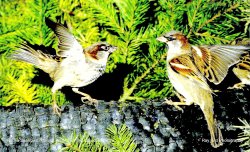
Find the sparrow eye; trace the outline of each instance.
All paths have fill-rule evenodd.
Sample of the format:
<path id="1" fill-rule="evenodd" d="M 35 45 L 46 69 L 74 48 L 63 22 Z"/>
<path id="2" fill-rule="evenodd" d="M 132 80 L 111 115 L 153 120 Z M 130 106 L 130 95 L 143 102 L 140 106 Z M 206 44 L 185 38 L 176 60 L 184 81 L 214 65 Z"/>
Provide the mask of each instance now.
<path id="1" fill-rule="evenodd" d="M 109 46 L 104 45 L 103 44 L 100 48 L 105 51 L 109 50 Z"/>
<path id="2" fill-rule="evenodd" d="M 177 40 L 175 38 L 166 36 L 165 38 L 169 41 Z"/>

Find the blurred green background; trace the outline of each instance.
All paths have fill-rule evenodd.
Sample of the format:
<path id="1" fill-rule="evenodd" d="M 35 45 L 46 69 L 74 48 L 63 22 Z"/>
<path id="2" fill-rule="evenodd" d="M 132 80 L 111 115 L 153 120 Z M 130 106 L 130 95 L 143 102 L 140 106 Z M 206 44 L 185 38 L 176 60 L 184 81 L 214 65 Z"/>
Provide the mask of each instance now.
<path id="1" fill-rule="evenodd" d="M 53 84 L 47 84 L 43 82 L 50 77 L 46 75 L 41 76 L 41 71 L 26 63 L 11 61 L 8 57 L 22 42 L 26 41 L 41 48 L 45 49 L 51 54 L 54 50 L 58 51 L 57 47 L 58 41 L 54 34 L 45 24 L 45 17 L 64 25 L 71 31 L 84 48 L 98 41 L 105 41 L 120 48 L 116 52 L 111 55 L 106 72 L 107 81 L 101 78 L 99 86 L 93 84 L 92 89 L 101 88 L 102 95 L 98 99 L 118 100 L 123 103 L 130 100 L 138 102 L 144 99 L 166 98 L 175 94 L 172 91 L 172 87 L 168 80 L 166 72 L 165 63 L 166 52 L 165 45 L 157 41 L 156 37 L 171 30 L 179 30 L 186 34 L 192 44 L 230 44 L 249 37 L 250 9 L 250 2 L 246 0 L 178 0 L 77 0 L 0 0 L 0 7 L 0 105 L 5 106 L 9 106 L 15 103 L 30 103 L 51 104 L 52 99 L 50 90 Z M 57 102 L 61 105 L 67 102 L 71 102 L 65 93 L 59 92 L 57 95 Z M 98 91 L 90 92 L 90 95 L 94 95 Z M 74 92 L 69 92 L 70 96 L 74 96 Z"/>

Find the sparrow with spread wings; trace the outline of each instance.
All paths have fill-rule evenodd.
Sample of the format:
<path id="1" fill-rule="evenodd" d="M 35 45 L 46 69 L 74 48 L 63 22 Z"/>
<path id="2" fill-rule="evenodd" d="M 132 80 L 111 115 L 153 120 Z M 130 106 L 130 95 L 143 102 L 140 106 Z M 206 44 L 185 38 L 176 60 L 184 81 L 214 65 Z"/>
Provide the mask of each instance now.
<path id="1" fill-rule="evenodd" d="M 180 32 L 176 31 L 171 31 L 157 38 L 158 40 L 167 44 L 168 45 L 167 60 L 167 71 L 169 79 L 172 84 L 177 92 L 183 96 L 180 102 L 174 102 L 170 100 L 166 100 L 166 103 L 177 107 L 180 105 L 190 105 L 193 103 L 197 104 L 201 109 L 206 119 L 211 138 L 210 144 L 215 148 L 223 145 L 223 138 L 220 130 L 217 126 L 216 120 L 214 116 L 213 108 L 214 106 L 212 94 L 213 92 L 209 85 L 207 81 L 209 81 L 217 85 L 217 84 L 221 83 L 226 76 L 228 72 L 229 67 L 237 63 L 240 59 L 240 56 L 250 47 L 240 46 L 219 45 L 209 46 L 197 46 L 191 45 L 185 35 Z"/>
<path id="2" fill-rule="evenodd" d="M 54 113 L 59 114 L 61 110 L 58 106 L 56 102 L 56 92 L 60 89 L 65 86 L 70 86 L 74 92 L 79 94 L 83 96 L 81 100 L 86 99 L 94 103 L 98 102 L 87 94 L 79 91 L 78 88 L 85 86 L 92 83 L 104 73 L 108 59 L 109 55 L 117 49 L 117 48 L 105 42 L 96 43 L 89 47 L 84 50 L 82 47 L 72 34 L 62 25 L 54 22 L 48 19 L 45 20 L 47 24 L 55 33 L 59 40 L 59 51 L 57 55 L 46 54 L 39 50 L 35 50 L 31 47 L 26 44 L 22 44 L 19 50 L 14 52 L 11 57 L 13 59 L 30 63 L 34 65 L 48 74 L 54 82 L 52 89 L 53 109 Z"/>

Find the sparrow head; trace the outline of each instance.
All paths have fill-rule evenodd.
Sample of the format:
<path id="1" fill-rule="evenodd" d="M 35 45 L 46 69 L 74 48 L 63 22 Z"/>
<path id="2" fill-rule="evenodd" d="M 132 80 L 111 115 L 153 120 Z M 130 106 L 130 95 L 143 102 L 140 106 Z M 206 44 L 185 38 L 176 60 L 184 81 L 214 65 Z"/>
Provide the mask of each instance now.
<path id="1" fill-rule="evenodd" d="M 116 50 L 118 48 L 115 46 L 113 46 L 105 42 L 99 42 L 93 45 L 100 48 L 98 48 L 100 53 L 101 52 L 103 52 L 101 51 L 106 52 L 110 54 Z"/>
<path id="2" fill-rule="evenodd" d="M 85 54 L 90 57 L 94 60 L 96 60 L 100 61 L 104 60 L 104 62 L 107 61 L 108 56 L 116 50 L 118 48 L 115 46 L 113 46 L 105 42 L 100 42 L 96 43 L 87 48 L 86 47 Z"/>
<path id="3" fill-rule="evenodd" d="M 167 56 L 167 60 L 171 60 L 173 58 L 182 54 L 185 54 L 190 52 L 190 46 L 191 46 L 188 42 L 188 40 L 185 35 L 178 31 L 171 31 L 164 34 L 157 38 L 157 40 L 163 42 L 167 44 L 168 51 Z"/>
<path id="4" fill-rule="evenodd" d="M 170 50 L 171 48 L 172 47 L 182 47 L 182 46 L 187 44 L 188 42 L 188 41 L 185 35 L 184 36 L 181 32 L 177 31 L 171 31 L 169 32 L 168 32 L 164 34 L 157 38 L 157 40 L 165 43 L 169 46 Z"/>

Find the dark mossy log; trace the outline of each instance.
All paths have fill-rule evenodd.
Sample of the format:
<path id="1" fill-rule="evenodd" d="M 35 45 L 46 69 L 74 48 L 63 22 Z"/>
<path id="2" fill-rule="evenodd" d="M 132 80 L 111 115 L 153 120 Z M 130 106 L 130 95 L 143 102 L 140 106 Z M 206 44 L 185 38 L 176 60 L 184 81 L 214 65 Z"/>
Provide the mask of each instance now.
<path id="1" fill-rule="evenodd" d="M 173 107 L 166 105 L 162 105 L 163 100 L 150 100 L 139 103 L 130 102 L 125 106 L 120 108 L 116 102 L 106 103 L 100 100 L 98 106 L 90 106 L 84 104 L 80 106 L 66 105 L 62 107 L 62 113 L 60 117 L 53 114 L 51 107 L 24 105 L 18 105 L 14 107 L 0 107 L 0 152 L 9 151 L 58 151 L 63 145 L 55 142 L 62 136 L 70 136 L 74 131 L 78 133 L 86 131 L 91 135 L 103 142 L 108 142 L 105 133 L 105 129 L 112 124 L 120 124 L 125 123 L 132 132 L 140 150 L 144 152 L 163 151 L 202 151 L 206 152 L 213 151 L 242 151 L 239 147 L 240 143 L 235 141 L 240 130 L 233 128 L 232 125 L 241 125 L 239 118 L 246 119 L 249 123 L 250 117 L 250 109 L 249 102 L 250 98 L 249 87 L 243 89 L 235 90 L 228 90 L 216 93 L 214 97 L 215 101 L 215 115 L 224 137 L 224 145 L 216 149 L 212 148 L 209 142 L 210 136 L 202 113 L 198 106 L 193 105 L 183 107 L 184 112 L 178 111 Z"/>

